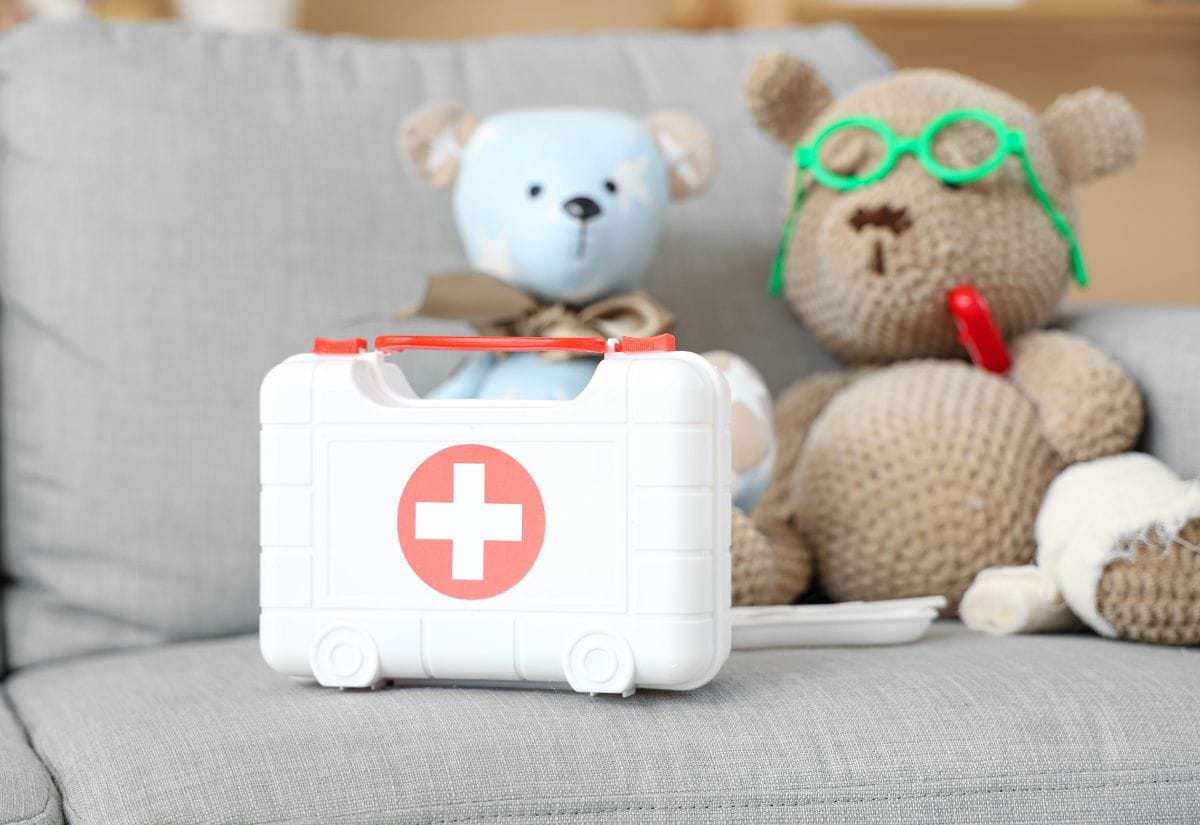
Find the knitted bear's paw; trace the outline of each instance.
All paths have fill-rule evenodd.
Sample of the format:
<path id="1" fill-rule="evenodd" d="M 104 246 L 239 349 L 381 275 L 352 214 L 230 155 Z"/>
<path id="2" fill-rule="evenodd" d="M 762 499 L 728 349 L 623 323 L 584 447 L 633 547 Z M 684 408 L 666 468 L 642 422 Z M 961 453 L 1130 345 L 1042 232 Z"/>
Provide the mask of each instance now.
<path id="1" fill-rule="evenodd" d="M 1180 645 L 1200 645 L 1200 516 L 1188 521 L 1173 537 L 1152 529 L 1125 542 L 1115 550 L 1121 557 L 1109 562 L 1101 575 L 1096 594 L 1098 611 L 1120 638 L 1161 644 Z"/>
<path id="2" fill-rule="evenodd" d="M 773 604 L 790 603 L 810 589 L 813 575 L 813 559 L 811 551 L 803 544 L 793 530 L 781 524 L 765 524 L 760 519 L 747 516 L 735 506 L 732 513 L 732 572 L 733 604 L 738 605 Z"/>
<path id="3" fill-rule="evenodd" d="M 735 506 L 732 511 L 732 540 L 731 544 L 732 568 L 732 601 L 734 605 L 747 605 L 770 604 L 774 602 L 777 585 L 777 570 L 771 547 L 763 535 L 749 518 Z"/>
<path id="4" fill-rule="evenodd" d="M 1200 480 L 1183 481 L 1170 467 L 1148 454 L 1128 453 L 1073 465 L 1056 478 L 1047 492 L 1037 521 L 1038 565 L 1053 577 L 1068 606 L 1084 623 L 1105 636 L 1168 644 L 1200 644 Z"/>

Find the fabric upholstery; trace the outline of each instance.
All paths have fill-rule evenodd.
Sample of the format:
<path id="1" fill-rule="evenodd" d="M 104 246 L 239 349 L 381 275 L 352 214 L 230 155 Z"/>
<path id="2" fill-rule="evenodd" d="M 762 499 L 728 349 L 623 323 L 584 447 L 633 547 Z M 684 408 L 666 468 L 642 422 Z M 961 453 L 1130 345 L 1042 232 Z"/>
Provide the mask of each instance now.
<path id="1" fill-rule="evenodd" d="M 1185 478 L 1200 478 L 1200 351 L 1200 306 L 1120 306 L 1076 304 L 1065 311 L 1058 322 L 1063 328 L 1088 338 L 1113 357 L 1138 383 L 1146 402 L 1146 424 L 1139 448 L 1160 458 Z"/>
<path id="2" fill-rule="evenodd" d="M 897 647 L 739 652 L 711 685 L 691 693 L 642 692 L 627 700 L 548 691 L 420 687 L 340 692 L 279 677 L 262 664 L 253 638 L 189 643 L 52 664 L 19 672 L 10 679 L 13 701 L 62 788 L 66 812 L 73 823 L 254 822 L 829 822 L 1179 822 L 1200 819 L 1200 709 L 1193 697 L 1200 675 L 1200 651 L 1106 641 L 1093 636 L 995 638 L 971 633 L 956 623 L 940 623 L 921 643 Z"/>
<path id="3" fill-rule="evenodd" d="M 755 55 L 783 47 L 813 62 L 838 93 L 889 70 L 887 60 L 847 26 L 709 35 L 653 34 L 498 38 L 460 44 L 392 43 L 341 38 L 230 34 L 163 25 L 78 24 L 27 25 L 0 40 L 0 282 L 5 565 L 15 581 L 6 603 L 10 665 L 18 666 L 86 650 L 246 631 L 254 627 L 257 596 L 257 386 L 267 369 L 321 335 L 336 337 L 429 329 L 428 325 L 349 322 L 417 303 L 425 274 L 464 266 L 447 196 L 406 173 L 393 144 L 402 118 L 431 100 L 459 101 L 480 115 L 534 103 L 612 106 L 639 115 L 667 107 L 688 111 L 711 130 L 719 158 L 711 190 L 672 208 L 648 288 L 679 316 L 682 347 L 733 349 L 757 365 L 775 388 L 830 361 L 764 289 L 782 212 L 781 151 L 759 134 L 742 107 L 742 75 Z M 439 370 L 414 366 L 417 387 L 429 387 Z"/>
<path id="4" fill-rule="evenodd" d="M 0 688 L 0 825 L 59 825 L 63 820 L 58 793 L 45 767 L 30 747 L 23 728 L 12 713 L 2 688 Z"/>

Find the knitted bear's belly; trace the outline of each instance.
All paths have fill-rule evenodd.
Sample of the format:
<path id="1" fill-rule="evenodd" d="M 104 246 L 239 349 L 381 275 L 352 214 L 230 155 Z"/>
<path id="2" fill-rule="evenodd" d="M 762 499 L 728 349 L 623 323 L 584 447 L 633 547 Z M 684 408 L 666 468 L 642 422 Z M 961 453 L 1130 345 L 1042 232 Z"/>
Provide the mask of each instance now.
<path id="1" fill-rule="evenodd" d="M 939 593 L 948 597 L 951 613 L 978 571 L 989 566 L 1030 563 L 1035 553 L 1034 523 L 1044 491 L 1063 464 L 1041 435 L 1033 405 L 1006 379 L 958 362 L 916 361 L 892 366 L 864 377 L 836 396 L 814 423 L 806 439 L 795 476 L 796 527 L 815 553 L 818 575 L 828 595 L 836 600 L 894 598 Z"/>

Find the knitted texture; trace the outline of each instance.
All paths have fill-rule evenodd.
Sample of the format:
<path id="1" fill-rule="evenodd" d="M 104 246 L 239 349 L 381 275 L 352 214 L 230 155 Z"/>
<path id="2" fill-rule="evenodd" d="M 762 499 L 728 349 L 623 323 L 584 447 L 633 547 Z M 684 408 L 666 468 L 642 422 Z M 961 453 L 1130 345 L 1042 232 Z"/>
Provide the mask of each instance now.
<path id="1" fill-rule="evenodd" d="M 1006 380 L 961 363 L 916 360 L 862 378 L 836 396 L 813 425 L 793 477 L 795 525 L 805 543 L 814 549 L 822 587 L 835 600 L 895 598 L 937 593 L 947 596 L 951 614 L 977 572 L 988 566 L 1030 563 L 1035 553 L 1033 526 L 1044 490 L 1063 464 L 1039 433 L 1039 423 L 1032 404 Z"/>
<path id="2" fill-rule="evenodd" d="M 1054 314 L 1073 273 L 1069 246 L 1034 193 L 1020 158 L 1009 156 L 980 181 L 947 186 L 907 153 L 878 181 L 837 192 L 787 163 L 787 181 L 802 186 L 789 203 L 794 221 L 783 267 L 783 293 L 797 317 L 824 345 L 854 367 L 878 365 L 872 372 L 803 380 L 780 399 L 776 416 L 780 453 L 776 475 L 753 518 L 780 558 L 814 558 L 816 582 L 836 601 L 944 594 L 951 614 L 975 575 L 986 566 L 1028 564 L 1035 554 L 1034 523 L 1046 486 L 1068 463 L 1131 448 L 1143 421 L 1141 401 L 1131 378 L 1085 341 L 1058 333 L 1034 332 Z M 967 77 L 940 70 L 904 70 L 855 90 L 835 103 L 815 73 L 797 59 L 777 52 L 757 60 L 746 78 L 747 107 L 763 129 L 791 151 L 797 142 L 810 144 L 831 122 L 862 114 L 880 120 L 899 138 L 919 138 L 938 117 L 954 109 L 984 109 L 1021 135 L 1025 155 L 1049 198 L 1069 223 L 1075 222 L 1071 185 L 1120 169 L 1137 155 L 1143 133 L 1136 113 L 1116 95 L 1096 89 L 1062 97 L 1042 116 L 1017 99 Z M 1015 361 L 1010 375 L 1001 377 L 969 366 L 946 302 L 952 287 L 969 284 L 983 295 Z M 842 177 L 868 178 L 885 159 L 885 143 L 876 133 L 861 129 L 840 131 L 817 147 L 820 166 Z M 938 132 L 928 148 L 941 166 L 964 170 L 984 163 L 997 151 L 995 133 L 976 121 L 961 121 Z"/>
<path id="3" fill-rule="evenodd" d="M 1077 337 L 1058 331 L 1033 332 L 1016 341 L 1012 349 L 1014 364 L 1009 376 L 1035 404 L 1040 414 L 1041 430 L 1064 461 L 1075 462 L 1120 452 L 1132 446 L 1142 428 L 1144 416 L 1142 398 L 1136 386 L 1117 364 Z"/>
<path id="4" fill-rule="evenodd" d="M 1140 118 L 1124 98 L 1101 88 L 1091 88 L 1073 94 L 1060 97 L 1043 113 L 1043 123 L 1066 176 L 1074 184 L 1085 183 L 1093 179 L 1119 170 L 1131 164 L 1144 140 L 1144 128 Z M 1086 124 L 1086 128 L 1079 128 L 1080 123 Z"/>
<path id="5" fill-rule="evenodd" d="M 832 101 L 832 96 L 813 69 L 781 52 L 775 52 L 764 56 L 753 64 L 746 78 L 746 90 L 747 106 L 762 128 L 784 144 L 793 144 L 799 140 L 805 124 L 814 119 Z"/>
<path id="6" fill-rule="evenodd" d="M 753 523 L 740 509 L 734 507 L 732 511 L 732 545 L 731 549 L 732 563 L 732 602 L 736 605 L 753 605 L 774 603 L 778 591 L 776 562 L 770 545 Z"/>
<path id="7" fill-rule="evenodd" d="M 775 419 L 778 442 L 778 455 L 775 476 L 753 514 L 754 522 L 774 551 L 780 576 L 778 583 L 778 601 L 788 602 L 803 594 L 811 586 L 813 573 L 813 553 L 795 529 L 792 519 L 794 508 L 790 482 L 809 428 L 831 398 L 854 379 L 851 373 L 821 373 L 799 382 L 782 395 L 776 404 Z"/>
<path id="8" fill-rule="evenodd" d="M 1121 638 L 1162 644 L 1200 645 L 1200 517 L 1187 523 L 1169 543 L 1160 536 L 1150 535 L 1130 543 L 1129 557 L 1110 562 L 1102 573 L 1097 592 L 1097 605 L 1100 613 L 1113 627 Z"/>
<path id="9" fill-rule="evenodd" d="M 1018 163 L 1012 160 L 981 182 L 950 189 L 907 156 L 882 181 L 845 194 L 809 183 L 787 258 L 784 293 L 799 319 L 839 356 L 852 363 L 891 361 L 907 358 L 959 356 L 963 352 L 944 302 L 947 291 L 968 281 L 986 296 L 1002 333 L 1007 338 L 1043 325 L 1053 315 L 1070 278 L 1068 249 L 1028 187 Z M 1069 220 L 1074 220 L 1074 206 L 1033 111 L 1020 101 L 968 78 L 940 70 L 899 72 L 832 105 L 806 133 L 808 140 L 829 121 L 864 112 L 885 121 L 898 135 L 917 135 L 939 114 L 960 107 L 984 108 L 1027 135 L 1028 153 L 1044 185 Z M 962 166 L 987 158 L 993 144 L 970 124 L 946 134 L 944 152 Z M 830 149 L 844 175 L 865 171 L 879 163 L 881 150 L 875 141 L 848 142 Z M 890 208 L 896 220 L 880 220 Z"/>

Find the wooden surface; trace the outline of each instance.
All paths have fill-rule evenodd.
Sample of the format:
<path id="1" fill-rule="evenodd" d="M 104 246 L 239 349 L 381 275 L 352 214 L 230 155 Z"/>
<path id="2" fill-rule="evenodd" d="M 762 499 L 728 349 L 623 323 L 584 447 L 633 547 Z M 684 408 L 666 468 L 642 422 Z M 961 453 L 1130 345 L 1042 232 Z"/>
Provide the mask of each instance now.
<path id="1" fill-rule="evenodd" d="M 300 21 L 301 28 L 324 33 L 352 32 L 377 37 L 456 39 L 500 33 L 576 31 L 661 28 L 671 23 L 671 3 L 662 0 L 303 0 Z"/>

